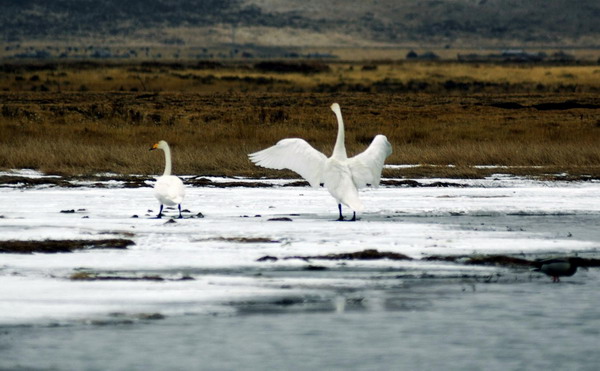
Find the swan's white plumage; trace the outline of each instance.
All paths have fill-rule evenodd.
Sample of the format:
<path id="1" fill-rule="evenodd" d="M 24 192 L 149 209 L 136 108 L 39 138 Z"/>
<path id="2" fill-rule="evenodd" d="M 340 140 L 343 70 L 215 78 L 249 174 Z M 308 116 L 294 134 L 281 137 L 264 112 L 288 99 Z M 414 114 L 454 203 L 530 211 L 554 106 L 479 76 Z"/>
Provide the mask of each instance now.
<path id="1" fill-rule="evenodd" d="M 185 195 L 185 189 L 183 183 L 180 178 L 172 175 L 166 176 L 163 175 L 157 179 L 156 183 L 154 187 L 154 194 L 161 204 L 169 206 L 174 206 L 182 203 Z"/>
<path id="2" fill-rule="evenodd" d="M 171 174 L 171 154 L 170 149 L 166 141 L 162 140 L 156 144 L 150 149 L 163 149 L 165 156 L 165 169 L 163 175 L 157 178 L 154 188 L 154 195 L 162 205 L 172 206 L 181 204 L 185 195 L 185 188 L 181 179 Z"/>
<path id="3" fill-rule="evenodd" d="M 362 188 L 368 185 L 375 187 L 379 186 L 381 175 L 385 160 L 392 152 L 392 148 L 386 137 L 383 135 L 377 135 L 367 149 L 363 152 L 349 159 L 348 161 L 352 174 L 353 181 L 357 188 Z"/>
<path id="4" fill-rule="evenodd" d="M 323 181 L 324 185 L 332 196 L 335 198 L 337 203 L 342 204 L 356 211 L 363 211 L 363 205 L 358 196 L 358 191 L 352 179 L 352 173 L 350 168 L 346 162 L 339 161 L 334 158 L 329 158 L 326 163 L 323 175 Z"/>
<path id="5" fill-rule="evenodd" d="M 324 164 L 327 159 L 325 155 L 315 149 L 303 139 L 295 138 L 287 138 L 279 141 L 276 145 L 249 155 L 250 160 L 257 165 L 268 168 L 281 170 L 282 169 L 289 169 L 297 173 L 309 182 L 312 187 L 318 187 L 322 181 L 322 173 Z"/>
<path id="6" fill-rule="evenodd" d="M 250 160 L 260 166 L 275 169 L 289 169 L 297 173 L 309 182 L 311 186 L 318 187 L 322 182 L 339 204 L 345 205 L 356 211 L 363 211 L 363 206 L 358 196 L 358 189 L 370 185 L 378 187 L 385 159 L 392 153 L 392 148 L 385 135 L 377 135 L 371 144 L 363 153 L 351 158 L 347 158 L 344 140 L 344 125 L 339 104 L 335 103 L 330 107 L 336 116 L 338 123 L 338 134 L 332 155 L 329 159 L 323 154 L 315 149 L 302 139 L 294 138 L 280 140 L 276 145 L 249 155 Z"/>

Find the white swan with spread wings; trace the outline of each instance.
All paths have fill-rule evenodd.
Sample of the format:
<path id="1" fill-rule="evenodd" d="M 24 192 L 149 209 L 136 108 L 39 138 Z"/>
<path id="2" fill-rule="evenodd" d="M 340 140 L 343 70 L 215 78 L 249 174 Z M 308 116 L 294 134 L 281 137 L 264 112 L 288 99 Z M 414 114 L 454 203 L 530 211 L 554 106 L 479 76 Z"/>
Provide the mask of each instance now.
<path id="1" fill-rule="evenodd" d="M 303 139 L 291 138 L 281 140 L 276 145 L 249 155 L 250 160 L 257 165 L 273 169 L 289 169 L 297 173 L 309 182 L 311 186 L 317 188 L 322 183 L 338 203 L 339 221 L 344 220 L 342 212 L 342 204 L 353 210 L 352 221 L 356 220 L 356 212 L 363 211 L 363 206 L 358 196 L 358 190 L 368 185 L 376 187 L 380 184 L 381 174 L 385 159 L 392 153 L 392 148 L 385 135 L 377 135 L 365 151 L 349 159 L 346 154 L 344 125 L 339 104 L 334 103 L 330 106 L 337 118 L 338 126 L 337 138 L 331 157 L 327 158 L 324 154 L 315 149 Z"/>

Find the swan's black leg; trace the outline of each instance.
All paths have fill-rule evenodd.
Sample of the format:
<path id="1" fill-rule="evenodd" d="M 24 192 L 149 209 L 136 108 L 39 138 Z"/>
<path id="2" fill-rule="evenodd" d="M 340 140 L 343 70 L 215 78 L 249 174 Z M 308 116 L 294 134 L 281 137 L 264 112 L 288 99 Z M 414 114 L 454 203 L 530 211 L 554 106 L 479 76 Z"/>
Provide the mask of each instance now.
<path id="1" fill-rule="evenodd" d="M 339 219 L 338 217 L 337 221 L 343 221 L 344 219 L 344 218 L 342 214 L 342 205 L 340 204 L 338 204 L 339 214 Z"/>
<path id="2" fill-rule="evenodd" d="M 356 221 L 356 213 L 354 210 L 353 215 L 353 216 L 351 220 L 352 221 Z"/>
<path id="3" fill-rule="evenodd" d="M 180 219 L 184 218 L 182 216 L 181 208 L 181 204 L 178 204 L 179 214 L 179 219 Z"/>
<path id="4" fill-rule="evenodd" d="M 159 219 L 161 218 L 163 214 L 162 213 L 163 209 L 163 205 L 161 203 L 160 208 L 158 215 L 157 214 L 156 218 Z"/>

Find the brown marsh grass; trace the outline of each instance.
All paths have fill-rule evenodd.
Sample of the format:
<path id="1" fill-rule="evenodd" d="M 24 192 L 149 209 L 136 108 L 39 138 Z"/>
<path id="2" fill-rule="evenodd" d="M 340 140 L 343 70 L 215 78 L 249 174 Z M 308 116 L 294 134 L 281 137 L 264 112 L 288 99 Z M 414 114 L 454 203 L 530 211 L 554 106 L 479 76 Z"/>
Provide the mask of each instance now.
<path id="1" fill-rule="evenodd" d="M 363 63 L 337 62 L 333 63 L 313 62 L 281 62 L 297 65 L 299 70 L 285 73 L 264 71 L 251 62 L 201 62 L 191 63 L 144 62 L 124 64 L 112 63 L 74 62 L 39 64 L 6 64 L 0 67 L 0 91 L 95 91 L 121 91 L 182 92 L 206 94 L 224 92 L 311 92 L 339 90 L 345 91 L 446 93 L 451 92 L 520 92 L 573 91 L 596 92 L 600 89 L 600 66 L 596 64 L 520 64 L 398 61 L 379 61 Z M 313 66 L 325 72 L 310 73 L 298 66 Z"/>
<path id="2" fill-rule="evenodd" d="M 386 176 L 446 176 L 475 177 L 498 171 L 472 168 L 476 165 L 518 166 L 505 171 L 527 175 L 555 172 L 600 176 L 600 103 L 597 93 L 600 89 L 599 66 L 576 66 L 466 65 L 442 63 L 388 63 L 365 69 L 359 64 L 336 63 L 323 73 L 261 73 L 248 66 L 237 64 L 204 68 L 175 65 L 59 65 L 37 68 L 22 66 L 7 68 L 0 75 L 0 169 L 33 168 L 49 173 L 70 174 L 91 174 L 102 172 L 129 174 L 160 174 L 163 166 L 162 154 L 148 151 L 153 142 L 166 139 L 173 148 L 174 172 L 178 174 L 263 176 L 292 175 L 255 167 L 247 160 L 247 154 L 274 144 L 282 138 L 301 137 L 326 154 L 331 152 L 336 133 L 335 118 L 329 107 L 332 102 L 339 102 L 346 122 L 347 146 L 350 155 L 364 150 L 377 133 L 386 134 L 395 150 L 386 163 L 435 165 L 421 168 L 386 170 Z"/>

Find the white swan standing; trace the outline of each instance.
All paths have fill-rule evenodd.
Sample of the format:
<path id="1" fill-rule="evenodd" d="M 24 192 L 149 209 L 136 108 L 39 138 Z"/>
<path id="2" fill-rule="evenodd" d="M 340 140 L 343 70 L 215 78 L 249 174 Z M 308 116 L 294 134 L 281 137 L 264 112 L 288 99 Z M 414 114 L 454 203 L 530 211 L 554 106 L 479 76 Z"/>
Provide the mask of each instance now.
<path id="1" fill-rule="evenodd" d="M 358 189 L 370 185 L 376 187 L 380 184 L 381 173 L 385 160 L 392 152 L 392 148 L 385 135 L 377 135 L 365 151 L 351 158 L 347 157 L 345 143 L 344 125 L 339 104 L 334 103 L 330 106 L 337 118 L 338 126 L 337 138 L 331 157 L 327 158 L 324 154 L 316 150 L 303 139 L 291 138 L 281 140 L 276 145 L 249 155 L 250 160 L 257 165 L 273 169 L 289 169 L 297 173 L 309 182 L 311 186 L 317 188 L 322 183 L 338 203 L 339 221 L 344 220 L 342 212 L 342 204 L 353 209 L 352 221 L 356 220 L 356 211 L 363 211 L 363 206 L 358 196 Z"/>
<path id="2" fill-rule="evenodd" d="M 173 206 L 178 204 L 179 214 L 179 218 L 182 218 L 181 207 L 181 203 L 185 195 L 184 185 L 181 179 L 171 174 L 171 154 L 169 146 L 166 141 L 162 140 L 150 147 L 150 151 L 157 149 L 163 149 L 165 156 L 165 167 L 163 175 L 158 178 L 154 187 L 154 194 L 160 203 L 160 210 L 156 218 L 162 218 L 163 205 Z"/>

